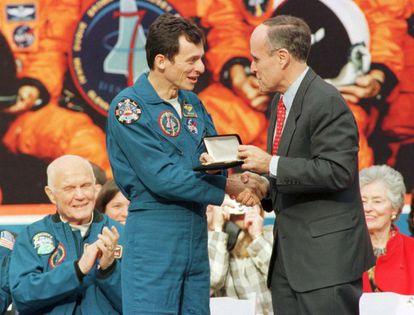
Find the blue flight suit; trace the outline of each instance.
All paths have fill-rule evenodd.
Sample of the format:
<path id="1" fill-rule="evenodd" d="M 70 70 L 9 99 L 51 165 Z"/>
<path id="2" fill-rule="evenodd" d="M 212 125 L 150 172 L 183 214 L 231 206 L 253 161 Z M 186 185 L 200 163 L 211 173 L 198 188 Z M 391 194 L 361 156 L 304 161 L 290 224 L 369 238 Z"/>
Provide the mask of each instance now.
<path id="1" fill-rule="evenodd" d="M 172 105 L 161 99 L 147 79 L 148 74 L 142 74 L 134 85 L 120 92 L 112 102 L 108 113 L 107 130 L 107 149 L 115 180 L 126 197 L 130 200 L 129 213 L 125 229 L 125 246 L 122 276 L 122 284 L 124 301 L 123 308 L 124 314 L 209 314 L 209 268 L 207 248 L 207 226 L 205 210 L 207 204 L 221 204 L 224 199 L 226 180 L 225 175 L 213 175 L 202 172 L 194 172 L 193 167 L 198 166 L 200 153 L 205 152 L 203 136 L 216 134 L 212 120 L 196 95 L 192 92 L 179 90 L 178 99 L 182 109 L 182 119 Z"/>
<path id="2" fill-rule="evenodd" d="M 84 314 L 122 314 L 121 275 L 121 262 L 117 258 L 114 264 L 103 272 L 97 270 L 98 264 L 81 280 L 75 267 L 75 262 L 82 256 L 85 245 L 95 243 L 104 226 L 110 227 L 115 226 L 120 234 L 120 245 L 122 242 L 123 226 L 105 215 L 95 211 L 93 221 L 86 235 L 83 239 L 79 231 L 72 231 L 70 225 L 61 221 L 58 214 L 48 216 L 26 227 L 18 236 L 12 253 L 10 265 L 10 288 L 15 306 L 20 315 L 29 314 L 57 314 L 61 315 Z"/>
<path id="3" fill-rule="evenodd" d="M 9 283 L 9 270 L 11 250 L 14 242 L 14 235 L 8 231 L 4 230 L 0 232 L 0 240 L 8 242 L 8 245 L 0 243 L 0 314 L 4 314 L 8 308 L 12 301 L 11 298 Z"/>

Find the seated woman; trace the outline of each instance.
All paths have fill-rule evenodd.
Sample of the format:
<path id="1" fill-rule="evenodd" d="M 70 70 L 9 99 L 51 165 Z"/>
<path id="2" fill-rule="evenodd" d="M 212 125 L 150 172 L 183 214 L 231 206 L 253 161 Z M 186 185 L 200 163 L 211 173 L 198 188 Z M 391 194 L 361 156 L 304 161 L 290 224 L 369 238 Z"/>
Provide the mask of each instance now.
<path id="1" fill-rule="evenodd" d="M 112 219 L 117 221 L 123 224 L 125 224 L 128 213 L 129 200 L 124 196 L 114 181 L 115 180 L 108 180 L 102 187 L 97 197 L 96 204 L 96 209 L 101 212 L 106 214 Z"/>
<path id="2" fill-rule="evenodd" d="M 384 165 L 379 166 L 375 165 L 365 169 L 360 172 L 360 180 L 361 194 L 364 207 L 365 216 L 375 254 L 377 258 L 376 265 L 363 274 L 363 292 L 392 292 L 402 294 L 410 295 L 414 294 L 414 239 L 400 233 L 394 223 L 400 214 L 404 205 L 404 201 L 406 190 L 402 175 L 397 171 L 388 166 Z"/>
<path id="3" fill-rule="evenodd" d="M 271 295 L 266 283 L 273 242 L 273 226 L 264 226 L 263 211 L 259 206 L 251 207 L 244 207 L 227 197 L 222 207 L 209 205 L 207 209 L 208 229 L 208 246 L 210 265 L 210 284 L 212 296 L 226 296 L 241 299 L 251 299 L 255 297 L 257 302 L 257 314 L 273 314 L 272 308 Z"/>

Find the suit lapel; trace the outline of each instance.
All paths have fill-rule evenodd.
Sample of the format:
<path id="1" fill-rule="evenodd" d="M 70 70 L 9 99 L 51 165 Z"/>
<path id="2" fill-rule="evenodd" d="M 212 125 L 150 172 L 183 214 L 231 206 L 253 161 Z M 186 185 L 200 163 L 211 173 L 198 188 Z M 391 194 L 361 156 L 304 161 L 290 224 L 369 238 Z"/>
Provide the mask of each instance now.
<path id="1" fill-rule="evenodd" d="M 278 155 L 282 156 L 286 156 L 296 127 L 296 122 L 301 114 L 305 94 L 310 84 L 316 76 L 312 69 L 309 69 L 307 73 L 301 83 L 297 92 L 295 96 L 288 116 L 282 134 L 279 146 Z"/>

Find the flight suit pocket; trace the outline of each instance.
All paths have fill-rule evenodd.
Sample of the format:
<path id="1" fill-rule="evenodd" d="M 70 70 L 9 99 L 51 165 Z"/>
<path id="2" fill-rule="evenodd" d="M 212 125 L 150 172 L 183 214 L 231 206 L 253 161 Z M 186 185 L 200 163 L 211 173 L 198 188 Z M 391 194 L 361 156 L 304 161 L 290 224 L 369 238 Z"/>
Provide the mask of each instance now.
<path id="1" fill-rule="evenodd" d="M 309 224 L 311 236 L 314 237 L 319 237 L 328 234 L 346 230 L 351 229 L 355 224 L 353 220 L 352 221 L 352 216 L 348 213 L 343 213 L 343 214 L 332 216 L 327 217 L 314 221 Z"/>

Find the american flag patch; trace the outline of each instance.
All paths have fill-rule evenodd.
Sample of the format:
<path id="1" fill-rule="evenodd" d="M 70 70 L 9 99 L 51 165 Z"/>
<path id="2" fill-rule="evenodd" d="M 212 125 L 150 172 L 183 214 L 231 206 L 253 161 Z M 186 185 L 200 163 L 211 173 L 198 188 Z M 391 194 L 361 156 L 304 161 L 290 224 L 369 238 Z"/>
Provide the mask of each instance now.
<path id="1" fill-rule="evenodd" d="M 7 231 L 1 231 L 0 234 L 0 246 L 13 250 L 15 239 L 14 235 L 11 232 Z"/>

